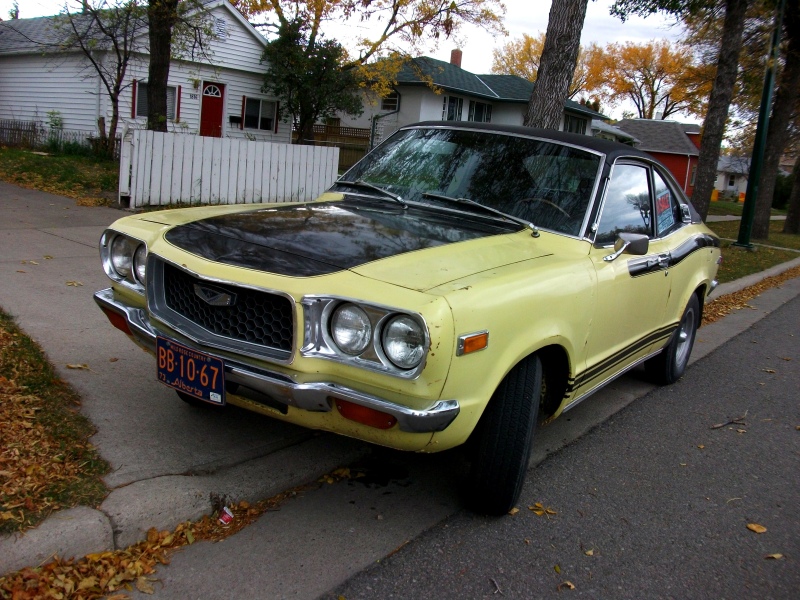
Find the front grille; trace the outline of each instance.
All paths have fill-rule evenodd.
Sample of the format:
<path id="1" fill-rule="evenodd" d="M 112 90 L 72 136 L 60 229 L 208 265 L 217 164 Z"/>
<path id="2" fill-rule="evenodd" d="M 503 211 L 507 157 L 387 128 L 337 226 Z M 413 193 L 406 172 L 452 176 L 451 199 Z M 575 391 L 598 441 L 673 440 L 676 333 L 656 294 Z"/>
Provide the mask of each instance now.
<path id="1" fill-rule="evenodd" d="M 167 307 L 188 321 L 217 336 L 290 353 L 293 346 L 293 330 L 292 303 L 290 299 L 272 293 L 216 283 L 208 283 L 185 272 L 168 263 L 163 263 L 164 300 Z M 232 296 L 234 300 L 230 306 L 213 306 L 197 295 L 195 284 Z"/>

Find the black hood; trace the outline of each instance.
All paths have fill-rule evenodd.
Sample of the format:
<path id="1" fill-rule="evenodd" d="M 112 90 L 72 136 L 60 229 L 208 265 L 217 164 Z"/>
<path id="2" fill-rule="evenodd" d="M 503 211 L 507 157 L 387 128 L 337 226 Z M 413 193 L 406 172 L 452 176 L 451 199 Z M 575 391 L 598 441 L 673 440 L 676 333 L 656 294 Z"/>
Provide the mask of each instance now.
<path id="1" fill-rule="evenodd" d="M 173 228 L 165 236 L 169 242 L 189 252 L 217 262 L 289 276 L 312 276 L 328 274 L 399 254 L 519 230 L 520 226 L 478 216 L 411 205 L 406 209 L 390 201 L 346 197 L 345 201 L 321 202 L 259 209 L 200 220 Z"/>

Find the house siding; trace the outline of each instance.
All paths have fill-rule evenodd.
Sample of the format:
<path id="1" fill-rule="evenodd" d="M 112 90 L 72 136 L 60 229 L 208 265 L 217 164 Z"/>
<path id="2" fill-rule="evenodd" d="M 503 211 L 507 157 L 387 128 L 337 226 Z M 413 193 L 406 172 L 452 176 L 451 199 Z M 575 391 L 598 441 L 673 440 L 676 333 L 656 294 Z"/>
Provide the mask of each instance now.
<path id="1" fill-rule="evenodd" d="M 648 151 L 648 153 L 665 165 L 685 192 L 687 196 L 691 197 L 693 193 L 694 187 L 692 184 L 692 173 L 696 166 L 698 161 L 698 157 L 694 156 Z"/>
<path id="2" fill-rule="evenodd" d="M 99 80 L 94 70 L 87 70 L 81 56 L 74 54 L 64 54 L 57 56 L 26 55 L 18 56 L 0 56 L 0 118 L 47 123 L 47 112 L 56 110 L 61 114 L 64 129 L 95 131 L 99 105 L 105 93 L 105 88 L 98 90 Z"/>
<path id="3" fill-rule="evenodd" d="M 109 123 L 113 105 L 95 70 L 89 66 L 81 53 L 46 56 L 40 54 L 20 55 L 0 55 L 0 118 L 46 122 L 48 110 L 58 110 L 62 115 L 64 129 L 86 131 L 94 134 L 97 130 L 97 118 L 102 115 Z M 199 130 L 201 94 L 194 86 L 197 80 L 225 84 L 222 136 L 273 142 L 290 143 L 291 129 L 289 122 L 279 122 L 277 132 L 243 129 L 229 123 L 229 116 L 241 116 L 242 96 L 272 100 L 276 99 L 261 92 L 266 67 L 261 62 L 263 43 L 231 10 L 222 5 L 211 10 L 212 16 L 226 20 L 226 34 L 225 38 L 212 40 L 209 47 L 212 65 L 186 60 L 172 60 L 167 85 L 180 87 L 180 113 L 177 120 L 168 124 L 169 131 L 196 134 Z M 148 66 L 147 43 L 142 53 L 135 55 L 129 64 L 119 103 L 120 130 L 126 125 L 132 128 L 145 128 L 146 118 L 132 118 L 133 80 L 146 81 Z"/>

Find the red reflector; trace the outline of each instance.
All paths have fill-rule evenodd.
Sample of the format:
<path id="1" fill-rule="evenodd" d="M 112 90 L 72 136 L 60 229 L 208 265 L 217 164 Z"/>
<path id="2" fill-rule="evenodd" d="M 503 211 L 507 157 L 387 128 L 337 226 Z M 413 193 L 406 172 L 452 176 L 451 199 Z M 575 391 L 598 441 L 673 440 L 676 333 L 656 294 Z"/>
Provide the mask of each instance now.
<path id="1" fill-rule="evenodd" d="M 335 399 L 336 406 L 340 414 L 345 418 L 373 427 L 380 429 L 388 429 L 392 427 L 397 423 L 397 419 L 391 415 L 366 407 L 354 403 L 339 399 Z"/>
<path id="2" fill-rule="evenodd" d="M 122 315 L 116 312 L 109 309 L 103 308 L 103 311 L 113 326 L 122 331 L 128 335 L 133 335 L 128 325 L 126 318 Z"/>

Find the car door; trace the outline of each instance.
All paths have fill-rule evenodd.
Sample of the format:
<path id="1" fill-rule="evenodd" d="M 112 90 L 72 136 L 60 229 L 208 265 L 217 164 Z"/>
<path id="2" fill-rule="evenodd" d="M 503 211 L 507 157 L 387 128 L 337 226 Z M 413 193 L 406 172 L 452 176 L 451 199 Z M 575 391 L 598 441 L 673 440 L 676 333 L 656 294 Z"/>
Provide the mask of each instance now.
<path id="1" fill-rule="evenodd" d="M 597 275 L 596 304 L 592 326 L 587 339 L 586 370 L 575 379 L 578 395 L 590 391 L 620 372 L 637 363 L 668 337 L 670 331 L 662 325 L 670 288 L 668 273 L 669 253 L 665 243 L 655 237 L 654 198 L 650 166 L 643 162 L 627 160 L 617 162 L 612 169 L 596 229 L 595 241 L 590 251 L 590 257 Z M 624 251 L 615 257 L 614 244 L 618 235 L 623 232 L 647 235 L 649 240 L 646 252 L 639 256 Z"/>

